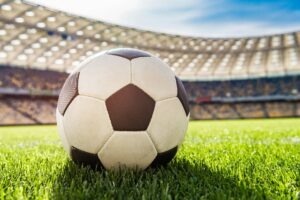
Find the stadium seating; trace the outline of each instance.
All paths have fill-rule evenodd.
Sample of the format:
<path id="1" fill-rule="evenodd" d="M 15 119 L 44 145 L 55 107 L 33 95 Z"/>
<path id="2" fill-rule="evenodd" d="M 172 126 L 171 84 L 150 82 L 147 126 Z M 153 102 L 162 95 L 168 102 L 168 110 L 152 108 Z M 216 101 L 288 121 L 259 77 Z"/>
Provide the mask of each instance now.
<path id="1" fill-rule="evenodd" d="M 270 102 L 266 103 L 266 109 L 268 112 L 268 117 L 274 118 L 277 117 L 286 117 L 293 116 L 294 112 L 293 105 L 294 107 L 294 105 L 290 103 L 283 102 L 273 103 Z"/>
<path id="2" fill-rule="evenodd" d="M 223 81 L 204 81 L 184 82 L 190 100 L 191 114 L 191 119 L 227 119 L 250 118 L 287 117 L 300 116 L 300 103 L 297 101 L 280 101 L 232 102 L 214 102 L 212 98 L 221 97 L 227 98 L 244 97 L 256 97 L 267 96 L 272 97 L 277 95 L 290 96 L 298 96 L 300 81 L 300 76 L 285 76 L 287 77 L 266 78 L 247 80 Z M 55 113 L 57 96 L 55 97 L 25 95 L 12 95 L 2 94 L 0 97 L 0 125 L 15 124 L 41 124 L 55 123 Z M 39 91 L 48 90 L 60 90 L 68 74 L 44 70 L 25 69 L 1 66 L 0 71 L 0 88 L 26 88 Z M 198 102 L 199 99 L 206 100 Z"/>
<path id="3" fill-rule="evenodd" d="M 25 97 L 5 97 L 0 99 L 0 125 L 28 124 L 48 124 L 55 123 L 55 119 L 56 99 L 35 98 Z"/>
<path id="4" fill-rule="evenodd" d="M 246 104 L 242 103 L 239 103 L 235 104 L 235 106 L 237 113 L 239 113 L 240 118 L 263 118 L 267 117 L 266 115 L 266 111 L 263 103 L 248 103 Z"/>
<path id="5" fill-rule="evenodd" d="M 67 76 L 67 74 L 65 73 L 61 73 L 53 71 L 43 70 L 30 70 L 22 68 L 15 68 L 3 66 L 0 66 L 0 87 L 5 88 L 17 88 L 41 90 L 59 90 L 62 86 L 63 83 Z"/>
<path id="6" fill-rule="evenodd" d="M 232 119 L 255 118 L 268 118 L 289 117 L 300 117 L 300 103 L 282 102 L 269 102 L 265 103 L 261 102 L 256 102 L 254 103 L 229 103 L 207 104 L 191 105 L 191 118 L 194 119 Z"/>
<path id="7" fill-rule="evenodd" d="M 300 90 L 300 76 L 284 76 L 286 77 L 268 78 L 252 79 L 229 81 L 199 81 L 189 82 L 185 81 L 184 84 L 190 99 L 195 99 L 198 97 L 234 97 L 257 96 L 280 95 L 297 95 Z M 25 88 L 39 90 L 60 90 L 68 74 L 53 71 L 28 69 L 7 67 L 1 66 L 0 69 L 0 88 Z"/>
<path id="8" fill-rule="evenodd" d="M 300 76 L 286 76 L 284 77 L 271 78 L 249 79 L 244 80 L 224 81 L 210 81 L 184 82 L 190 98 L 194 99 L 198 97 L 211 97 L 215 96 L 222 97 L 229 97 L 257 96 L 280 95 L 297 95 L 300 88 Z"/>
<path id="9" fill-rule="evenodd" d="M 295 113 L 296 111 L 296 116 L 300 116 L 300 102 L 297 102 L 295 108 L 296 106 L 295 111 L 296 109 Z"/>

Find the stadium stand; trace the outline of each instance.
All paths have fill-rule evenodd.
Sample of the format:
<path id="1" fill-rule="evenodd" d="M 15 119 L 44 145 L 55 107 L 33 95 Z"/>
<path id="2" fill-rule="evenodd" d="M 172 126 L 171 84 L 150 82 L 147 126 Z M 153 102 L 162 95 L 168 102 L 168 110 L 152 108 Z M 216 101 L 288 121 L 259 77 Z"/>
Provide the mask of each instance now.
<path id="1" fill-rule="evenodd" d="M 254 103 L 227 103 L 207 104 L 203 104 L 193 105 L 191 111 L 191 118 L 194 119 L 235 119 L 258 118 L 268 118 L 291 117 L 299 117 L 299 103 L 295 102 L 256 102 Z"/>
<path id="2" fill-rule="evenodd" d="M 300 116 L 300 102 L 297 102 L 296 105 L 296 116 Z"/>
<path id="3" fill-rule="evenodd" d="M 209 38 L 180 36 L 141 30 L 116 25 L 72 15 L 59 11 L 17 0 L 0 0 L 0 47 L 0 125 L 54 123 L 55 119 L 56 100 L 60 89 L 69 72 L 73 70 L 83 60 L 97 52 L 118 47 L 129 47 L 143 49 L 159 57 L 170 66 L 177 76 L 183 80 L 189 96 L 192 119 L 228 119 L 251 118 L 286 117 L 300 117 L 300 32 L 296 32 L 257 37 L 237 38 Z"/>
<path id="4" fill-rule="evenodd" d="M 27 124 L 48 124 L 55 123 L 55 119 L 56 99 L 41 98 L 19 97 L 9 97 L 5 97 L 0 99 L 0 107 L 1 111 L 0 116 L 0 124 L 4 125 Z"/>
<path id="5" fill-rule="evenodd" d="M 189 97 L 191 109 L 191 119 L 227 119 L 250 118 L 287 117 L 293 117 L 300 116 L 300 104 L 297 99 L 299 96 L 297 91 L 300 88 L 294 87 L 299 85 L 300 76 L 293 76 L 287 77 L 270 78 L 265 78 L 249 80 L 221 81 L 204 81 L 184 82 Z M 57 97 L 67 75 L 67 73 L 42 70 L 7 67 L 1 66 L 0 72 L 5 72 L 0 75 L 2 83 L 0 87 L 0 124 L 4 125 L 15 124 L 42 124 L 55 123 L 55 113 Z M 10 94 L 6 92 L 5 88 L 14 89 Z M 54 91 L 53 95 L 43 91 Z M 20 89 L 29 89 L 27 90 L 21 90 L 25 92 L 19 93 Z"/>
<path id="6" fill-rule="evenodd" d="M 1 68 L 0 66 L 0 87 L 3 88 L 14 88 L 34 90 L 58 90 L 62 87 L 62 83 L 64 82 L 68 75 L 69 74 L 56 72 L 55 71 L 35 70 L 32 69 L 30 70 L 22 68 L 16 68 L 6 67 L 2 66 Z"/>
<path id="7" fill-rule="evenodd" d="M 186 89 L 189 90 L 190 98 L 203 97 L 213 96 L 224 97 L 235 97 L 250 96 L 254 97 L 256 96 L 279 95 L 297 95 L 300 90 L 300 80 L 299 76 L 283 76 L 285 77 L 267 78 L 263 78 L 243 80 L 219 81 L 213 81 L 208 82 L 208 81 L 185 82 Z"/>
<path id="8" fill-rule="evenodd" d="M 58 90 L 62 87 L 62 83 L 64 82 L 68 75 L 65 73 L 61 73 L 53 71 L 37 70 L 30 70 L 22 68 L 16 68 L 1 66 L 0 69 L 0 87 L 5 88 L 14 88 L 34 90 Z"/>

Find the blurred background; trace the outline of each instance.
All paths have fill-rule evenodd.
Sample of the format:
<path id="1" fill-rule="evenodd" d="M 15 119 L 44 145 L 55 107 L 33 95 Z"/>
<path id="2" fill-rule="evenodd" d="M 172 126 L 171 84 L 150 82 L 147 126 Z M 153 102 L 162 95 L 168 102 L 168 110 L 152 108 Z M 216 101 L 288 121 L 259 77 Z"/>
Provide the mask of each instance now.
<path id="1" fill-rule="evenodd" d="M 251 2 L 231 1 L 217 0 L 210 3 L 203 1 L 166 1 L 159 5 L 151 0 L 140 2 L 134 0 L 130 3 L 117 0 L 97 2 L 86 0 L 84 6 L 78 1 L 25 1 L 0 0 L 0 125 L 33 124 L 55 124 L 55 112 L 58 95 L 63 84 L 68 75 L 79 63 L 97 52 L 118 47 L 128 47 L 141 49 L 149 52 L 166 62 L 183 81 L 188 94 L 191 111 L 191 119 L 230 119 L 300 117 L 300 31 L 300 3 L 296 1 L 255 1 Z"/>

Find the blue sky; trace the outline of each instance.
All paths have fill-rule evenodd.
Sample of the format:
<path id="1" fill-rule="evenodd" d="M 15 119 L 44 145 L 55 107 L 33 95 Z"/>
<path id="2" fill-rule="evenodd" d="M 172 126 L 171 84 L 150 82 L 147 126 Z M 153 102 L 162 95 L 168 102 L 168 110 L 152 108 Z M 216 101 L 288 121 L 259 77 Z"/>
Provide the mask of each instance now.
<path id="1" fill-rule="evenodd" d="M 300 0 L 254 0 L 250 1 L 236 0 L 125 0 L 62 0 L 30 0 L 32 2 L 75 14 L 122 25 L 175 34 L 180 34 L 193 36 L 216 37 L 241 37 L 262 35 L 300 30 Z"/>

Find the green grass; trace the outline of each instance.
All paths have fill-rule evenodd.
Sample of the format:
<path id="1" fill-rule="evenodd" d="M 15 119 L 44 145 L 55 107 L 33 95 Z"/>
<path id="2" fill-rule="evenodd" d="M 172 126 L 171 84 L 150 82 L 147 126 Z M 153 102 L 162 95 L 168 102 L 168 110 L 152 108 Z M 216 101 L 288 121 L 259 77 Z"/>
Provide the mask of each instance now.
<path id="1" fill-rule="evenodd" d="M 176 157 L 166 168 L 150 169 L 142 172 L 124 171 L 118 172 L 94 171 L 87 167 L 79 167 L 69 160 L 60 143 L 55 126 L 33 126 L 11 127 L 0 127 L 0 199 L 113 199 L 132 199 L 265 199 L 300 199 L 300 119 L 278 119 L 272 120 L 210 121 L 191 122 L 185 140 Z"/>

